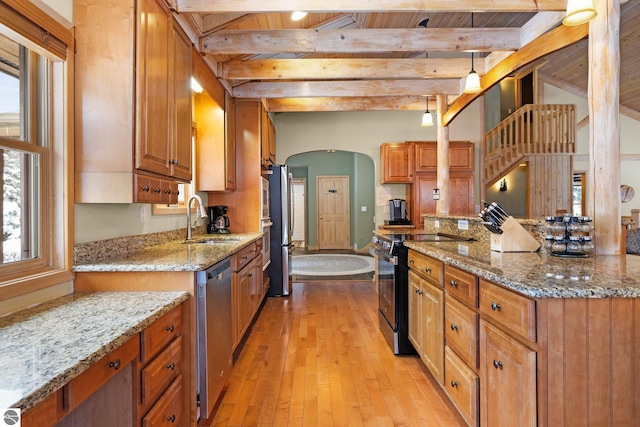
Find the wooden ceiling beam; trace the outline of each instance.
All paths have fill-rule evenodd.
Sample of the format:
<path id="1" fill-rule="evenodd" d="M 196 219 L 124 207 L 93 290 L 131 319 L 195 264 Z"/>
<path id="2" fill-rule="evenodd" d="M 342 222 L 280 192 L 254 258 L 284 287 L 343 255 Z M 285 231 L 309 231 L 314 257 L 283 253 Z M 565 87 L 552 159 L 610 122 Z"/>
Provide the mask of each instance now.
<path id="1" fill-rule="evenodd" d="M 426 108 L 425 97 L 421 96 L 387 96 L 385 97 L 328 97 L 316 98 L 312 97 L 306 98 L 275 98 L 265 100 L 265 106 L 269 112 L 292 112 L 323 111 L 422 111 Z M 433 104 L 430 109 L 434 107 Z"/>
<path id="2" fill-rule="evenodd" d="M 232 95 L 237 98 L 293 98 L 316 97 L 366 97 L 411 95 L 415 96 L 460 94 L 460 79 L 445 79 L 431 80 L 425 79 L 423 80 L 359 80 L 292 82 L 250 82 L 234 87 Z"/>
<path id="3" fill-rule="evenodd" d="M 279 59 L 257 60 L 234 60 L 219 65 L 219 77 L 232 80 L 261 80 L 316 79 L 324 80 L 333 79 L 387 78 L 391 79 L 462 78 L 468 74 L 470 67 L 470 60 L 466 58 L 412 58 L 390 59 L 353 58 L 341 59 Z M 480 62 L 475 70 L 482 76 L 485 72 L 484 67 Z"/>
<path id="4" fill-rule="evenodd" d="M 320 53 L 360 53 L 442 51 L 454 52 L 473 51 L 512 51 L 520 48 L 520 28 L 414 28 L 408 29 L 397 28 L 393 29 L 341 29 L 337 30 L 309 29 L 279 30 L 224 30 L 202 37 L 203 51 L 208 54 L 219 54 Z"/>
<path id="5" fill-rule="evenodd" d="M 309 12 L 374 12 L 378 11 L 395 12 L 411 12 L 420 11 L 443 12 L 517 12 L 560 11 L 566 9 L 566 0 L 474 0 L 462 2 L 453 2 L 449 0 L 402 0 L 398 1 L 380 0 L 326 0 L 322 1 L 312 0 L 297 0 L 294 6 L 290 0 L 234 0 L 173 0 L 176 10 L 181 13 L 225 13 L 244 12 L 248 13 L 265 12 L 288 12 L 294 10 L 303 10 Z"/>
<path id="6" fill-rule="evenodd" d="M 588 36 L 589 32 L 589 24 L 584 24 L 579 26 L 567 26 L 561 25 L 539 37 L 505 59 L 481 77 L 481 85 L 484 91 L 474 94 L 463 94 L 452 104 L 447 112 L 443 116 L 443 125 L 446 126 L 468 105 L 508 75 L 526 65 L 552 52 L 556 51 Z"/>

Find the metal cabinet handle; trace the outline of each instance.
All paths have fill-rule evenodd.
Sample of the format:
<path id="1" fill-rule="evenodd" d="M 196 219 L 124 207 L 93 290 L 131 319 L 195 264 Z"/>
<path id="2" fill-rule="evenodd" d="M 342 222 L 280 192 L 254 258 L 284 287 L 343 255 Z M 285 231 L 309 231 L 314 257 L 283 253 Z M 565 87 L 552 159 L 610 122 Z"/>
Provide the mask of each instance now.
<path id="1" fill-rule="evenodd" d="M 427 267 L 425 267 L 425 272 L 430 274 L 432 272 L 431 268 Z"/>
<path id="2" fill-rule="evenodd" d="M 109 367 L 115 369 L 113 370 L 117 370 L 119 369 L 121 365 L 121 361 L 120 359 L 116 359 L 116 360 L 109 363 Z"/>
<path id="3" fill-rule="evenodd" d="M 142 185 L 141 190 L 147 192 L 150 190 L 150 187 L 148 186 L 143 186 Z"/>
<path id="4" fill-rule="evenodd" d="M 173 332 L 175 328 L 173 324 L 170 325 L 166 327 L 166 331 L 171 332 Z"/>
<path id="5" fill-rule="evenodd" d="M 453 280 L 451 280 L 449 284 L 451 285 L 449 286 L 456 287 L 458 285 L 457 281 Z"/>
<path id="6" fill-rule="evenodd" d="M 493 362 L 493 364 L 494 368 L 499 369 L 503 367 L 503 363 L 494 359 Z"/>
<path id="7" fill-rule="evenodd" d="M 413 259 L 409 259 L 408 263 L 409 261 L 409 264 L 413 264 L 412 265 L 414 264 L 414 260 Z"/>
<path id="8" fill-rule="evenodd" d="M 453 380 L 452 379 L 450 383 L 453 388 L 457 387 L 458 385 L 458 383 Z"/>
<path id="9" fill-rule="evenodd" d="M 451 330 L 454 331 L 458 329 L 458 326 L 452 323 L 450 326 Z"/>
<path id="10" fill-rule="evenodd" d="M 176 415 L 175 414 L 171 414 L 173 415 L 167 417 L 167 421 L 172 422 L 170 423 L 174 423 L 176 419 Z"/>
<path id="11" fill-rule="evenodd" d="M 175 364 L 176 363 L 172 362 L 171 363 L 167 365 L 167 369 L 169 369 L 173 371 L 175 368 Z"/>
<path id="12" fill-rule="evenodd" d="M 492 301 L 491 304 L 491 309 L 494 311 L 496 311 L 500 309 L 501 308 L 500 304 L 497 303 Z"/>

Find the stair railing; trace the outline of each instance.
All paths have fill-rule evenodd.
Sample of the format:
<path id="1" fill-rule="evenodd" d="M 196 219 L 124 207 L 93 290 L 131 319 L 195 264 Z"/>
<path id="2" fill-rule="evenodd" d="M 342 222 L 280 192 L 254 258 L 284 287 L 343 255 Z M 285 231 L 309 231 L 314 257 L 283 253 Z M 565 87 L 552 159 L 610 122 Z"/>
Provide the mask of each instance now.
<path id="1" fill-rule="evenodd" d="M 495 183 L 501 176 L 509 171 L 526 156 L 537 155 L 568 154 L 575 154 L 576 134 L 576 118 L 575 105 L 559 104 L 526 104 L 486 133 L 484 143 L 484 182 L 485 186 Z"/>

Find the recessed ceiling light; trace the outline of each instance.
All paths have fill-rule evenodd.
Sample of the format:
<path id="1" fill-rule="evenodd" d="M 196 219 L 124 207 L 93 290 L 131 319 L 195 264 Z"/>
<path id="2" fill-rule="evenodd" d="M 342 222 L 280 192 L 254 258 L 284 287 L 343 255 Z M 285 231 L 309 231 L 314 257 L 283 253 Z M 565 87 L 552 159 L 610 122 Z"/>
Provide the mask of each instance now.
<path id="1" fill-rule="evenodd" d="M 294 21 L 298 21 L 306 17 L 307 16 L 307 12 L 301 11 L 293 11 L 291 15 L 291 20 Z"/>

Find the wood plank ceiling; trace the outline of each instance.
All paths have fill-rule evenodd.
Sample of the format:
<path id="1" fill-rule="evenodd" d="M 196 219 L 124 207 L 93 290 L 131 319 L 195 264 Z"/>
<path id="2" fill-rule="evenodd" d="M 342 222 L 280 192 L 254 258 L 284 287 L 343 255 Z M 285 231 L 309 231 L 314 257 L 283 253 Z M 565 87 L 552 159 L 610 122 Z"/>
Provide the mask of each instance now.
<path id="1" fill-rule="evenodd" d="M 486 79 L 487 84 L 496 84 L 495 71 L 506 63 L 521 65 L 513 55 L 544 34 L 560 26 L 567 0 L 469 0 L 465 2 L 410 0 L 304 0 L 295 2 L 296 7 L 309 13 L 303 20 L 291 21 L 291 0 L 169 0 L 178 18 L 199 40 L 199 49 L 226 88 L 237 98 L 262 98 L 269 111 L 421 110 L 425 109 L 425 95 L 446 95 L 449 104 L 471 102 L 474 97 L 461 96 L 464 80 L 471 67 L 471 52 L 474 52 L 474 68 L 482 77 L 494 69 L 494 79 Z M 638 57 L 640 26 L 640 0 L 621 1 L 621 104 L 628 112 L 640 111 L 640 68 Z M 569 90 L 587 96 L 587 39 L 582 39 L 544 57 L 547 62 L 540 70 L 542 77 Z M 435 99 L 431 98 L 431 109 L 435 108 Z"/>

